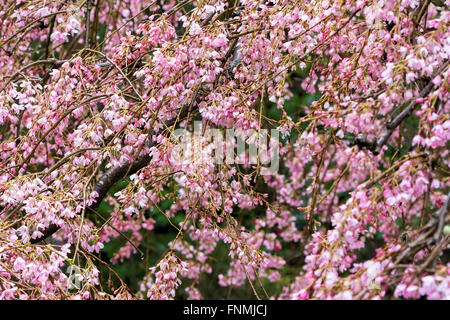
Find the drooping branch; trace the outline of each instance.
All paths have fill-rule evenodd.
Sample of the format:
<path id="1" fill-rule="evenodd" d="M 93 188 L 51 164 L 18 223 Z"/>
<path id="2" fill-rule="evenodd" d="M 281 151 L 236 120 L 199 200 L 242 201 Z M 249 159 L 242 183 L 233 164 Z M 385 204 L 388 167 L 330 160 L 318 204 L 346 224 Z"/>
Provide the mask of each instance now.
<path id="1" fill-rule="evenodd" d="M 150 154 L 142 154 L 134 162 L 127 162 L 119 166 L 110 169 L 103 173 L 95 185 L 94 190 L 98 195 L 97 197 L 91 205 L 87 207 L 88 211 L 96 211 L 102 201 L 106 196 L 111 187 L 119 181 L 127 176 L 135 173 L 149 164 L 152 158 Z M 37 243 L 51 236 L 58 231 L 61 227 L 55 224 L 51 224 L 48 228 L 42 231 L 43 235 L 35 239 L 30 240 L 31 244 Z M 186 117 L 187 113 L 187 108 L 185 105 L 181 110 L 179 115 L 177 118 L 170 120 L 165 123 L 168 128 L 175 125 Z M 153 146 L 151 142 L 150 147 Z"/>
<path id="2" fill-rule="evenodd" d="M 5 90 L 9 83 L 15 79 L 18 75 L 27 69 L 37 65 L 48 64 L 50 64 L 58 67 L 62 65 L 62 64 L 66 62 L 66 60 L 61 60 L 53 58 L 49 58 L 49 59 L 35 61 L 23 67 L 10 77 L 8 81 L 3 85 L 2 89 L 0 89 L 0 92 L 4 90 Z"/>
<path id="3" fill-rule="evenodd" d="M 132 162 L 127 162 L 122 165 L 110 169 L 104 173 L 102 175 L 94 186 L 94 190 L 98 195 L 97 197 L 91 205 L 87 207 L 88 211 L 96 211 L 103 200 L 106 196 L 111 187 L 119 181 L 127 176 L 135 173 L 149 164 L 152 158 L 150 154 L 142 154 L 138 158 Z M 233 68 L 241 61 L 238 52 L 240 48 L 238 44 L 239 39 L 235 38 L 222 59 L 222 66 L 224 67 L 232 56 L 232 58 L 229 64 L 233 64 Z M 191 103 L 186 103 L 181 109 L 177 117 L 166 122 L 164 127 L 170 127 L 175 126 L 190 114 L 192 105 Z M 51 224 L 48 228 L 42 231 L 42 236 L 35 239 L 29 241 L 33 244 L 37 243 L 51 236 L 58 231 L 61 227 L 55 224 Z M 218 79 L 220 75 L 217 75 L 213 85 L 217 85 Z M 149 147 L 153 146 L 153 142 L 150 143 Z M 228 68 L 228 72 L 233 71 Z M 200 98 L 195 95 L 195 99 Z"/>
<path id="4" fill-rule="evenodd" d="M 370 141 L 362 136 L 357 136 L 353 142 L 355 144 L 362 148 L 365 148 L 371 151 L 376 155 L 380 153 L 381 149 L 387 142 L 390 137 L 395 130 L 413 111 L 419 104 L 416 98 L 401 112 L 391 121 L 386 124 L 386 128 L 380 137 L 375 141 Z M 434 85 L 433 82 L 434 79 L 445 71 L 449 64 L 448 59 L 436 72 L 432 77 L 427 84 L 421 91 L 418 98 L 423 98 L 427 96 L 432 90 Z"/>
<path id="5" fill-rule="evenodd" d="M 389 287 L 395 287 L 402 280 L 404 267 L 409 266 L 409 262 L 413 260 L 417 253 L 425 248 L 430 248 L 434 247 L 430 252 L 423 260 L 421 264 L 416 266 L 416 274 L 420 274 L 434 262 L 436 261 L 443 249 L 443 245 L 448 242 L 449 235 L 442 236 L 443 225 L 450 223 L 449 208 L 450 210 L 450 192 L 447 194 L 445 203 L 436 211 L 434 215 L 427 224 L 421 228 L 414 240 L 404 242 L 401 250 L 398 250 L 394 257 L 392 266 L 385 271 L 385 274 L 391 274 L 390 278 L 387 283 Z M 364 288 L 355 298 L 356 300 L 363 299 L 368 291 L 368 288 Z"/>

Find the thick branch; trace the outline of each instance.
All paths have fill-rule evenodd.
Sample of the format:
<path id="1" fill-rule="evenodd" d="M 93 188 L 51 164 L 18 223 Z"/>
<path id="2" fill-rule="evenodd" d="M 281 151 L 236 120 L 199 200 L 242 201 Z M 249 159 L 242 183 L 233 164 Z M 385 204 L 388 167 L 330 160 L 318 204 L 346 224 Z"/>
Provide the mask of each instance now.
<path id="1" fill-rule="evenodd" d="M 148 153 L 140 156 L 134 161 L 131 163 L 127 162 L 120 166 L 110 169 L 103 174 L 97 182 L 94 188 L 98 195 L 98 196 L 91 205 L 87 207 L 88 211 L 96 211 L 102 201 L 106 196 L 111 187 L 126 176 L 133 174 L 148 165 L 151 160 L 151 156 Z M 235 38 L 231 44 L 222 61 L 222 66 L 224 66 L 232 55 L 233 57 L 230 63 L 238 64 L 240 62 L 239 53 L 238 38 Z M 186 103 L 182 108 L 178 116 L 174 119 L 170 120 L 165 123 L 165 127 L 170 127 L 175 125 L 188 115 L 192 106 L 191 103 Z M 43 231 L 43 235 L 36 239 L 30 239 L 32 244 L 37 243 L 51 236 L 61 228 L 53 223 L 47 229 Z M 214 81 L 214 86 L 217 85 L 219 74 Z M 152 143 L 150 145 L 151 148 Z"/>
<path id="2" fill-rule="evenodd" d="M 407 118 L 419 104 L 415 99 L 400 113 L 391 121 L 386 124 L 386 128 L 380 138 L 376 141 L 369 141 L 361 136 L 355 137 L 354 144 L 367 149 L 371 151 L 375 154 L 379 154 L 382 148 L 387 142 L 390 137 L 396 128 L 401 124 L 403 120 Z M 418 98 L 424 98 L 432 91 L 433 87 L 433 80 L 443 72 L 445 71 L 449 64 L 448 59 L 437 71 L 433 76 L 425 87 L 421 91 Z"/>
<path id="3" fill-rule="evenodd" d="M 96 211 L 102 201 L 106 196 L 110 188 L 116 183 L 127 176 L 135 173 L 149 164 L 151 157 L 149 154 L 143 154 L 131 163 L 127 162 L 122 165 L 110 169 L 104 173 L 102 175 L 95 185 L 93 190 L 99 195 L 89 207 L 87 207 L 88 211 Z M 33 244 L 37 243 L 51 236 L 58 231 L 61 227 L 55 224 L 51 224 L 48 228 L 43 231 L 43 235 L 40 237 L 29 241 Z M 187 116 L 188 107 L 184 106 L 181 110 L 179 115 L 177 118 L 170 120 L 165 123 L 166 127 L 170 127 L 177 124 L 181 120 Z"/>
<path id="4" fill-rule="evenodd" d="M 85 17 L 86 21 L 86 25 L 85 44 L 85 48 L 89 48 L 89 44 L 90 28 L 90 22 L 91 4 L 91 0 L 87 0 L 86 3 L 86 13 Z"/>

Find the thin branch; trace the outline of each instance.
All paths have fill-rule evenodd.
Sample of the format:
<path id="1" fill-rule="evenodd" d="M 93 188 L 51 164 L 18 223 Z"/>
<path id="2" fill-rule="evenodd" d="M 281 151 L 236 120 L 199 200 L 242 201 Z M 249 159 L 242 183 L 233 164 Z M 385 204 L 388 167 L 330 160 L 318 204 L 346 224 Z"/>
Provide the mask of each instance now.
<path id="1" fill-rule="evenodd" d="M 53 58 L 49 58 L 51 59 L 39 60 L 31 63 L 23 67 L 9 78 L 9 79 L 0 91 L 0 92 L 6 89 L 10 82 L 14 80 L 17 75 L 18 75 L 27 69 L 34 66 L 44 64 L 51 64 L 57 66 L 61 66 L 64 62 L 65 64 L 66 60 L 61 60 Z"/>
<path id="2" fill-rule="evenodd" d="M 450 191 L 447 195 L 446 201 L 445 202 L 441 207 L 437 213 L 439 223 L 437 231 L 435 236 L 435 240 L 437 241 L 441 238 L 445 222 L 445 219 L 448 214 L 450 206 Z"/>

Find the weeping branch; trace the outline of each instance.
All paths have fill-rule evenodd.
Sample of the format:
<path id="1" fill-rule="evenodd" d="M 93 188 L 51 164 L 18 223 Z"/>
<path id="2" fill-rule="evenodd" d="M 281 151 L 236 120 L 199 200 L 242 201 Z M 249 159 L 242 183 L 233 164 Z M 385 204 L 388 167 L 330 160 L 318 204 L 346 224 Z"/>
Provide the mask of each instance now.
<path id="1" fill-rule="evenodd" d="M 120 166 L 114 167 L 103 173 L 94 186 L 94 190 L 98 195 L 91 205 L 87 207 L 87 211 L 96 211 L 112 186 L 125 177 L 135 173 L 149 164 L 152 158 L 150 154 L 143 154 L 138 157 L 132 162 L 127 162 Z M 234 39 L 222 60 L 222 67 L 226 66 L 229 59 L 232 58 L 229 64 L 236 65 L 240 62 L 239 53 L 240 48 L 238 44 L 239 38 Z M 164 127 L 170 127 L 175 126 L 189 115 L 192 105 L 191 103 L 186 103 L 181 109 L 177 117 L 166 122 Z M 35 239 L 31 239 L 31 244 L 37 243 L 51 236 L 58 231 L 61 227 L 55 224 L 51 224 L 48 228 L 41 232 L 44 234 L 40 237 Z M 217 75 L 213 86 L 217 86 L 220 75 Z M 201 97 L 194 96 L 194 99 L 201 100 Z M 150 142 L 149 148 L 153 146 L 153 142 Z"/>
<path id="2" fill-rule="evenodd" d="M 97 197 L 91 205 L 87 207 L 87 211 L 97 211 L 100 204 L 107 194 L 111 187 L 119 181 L 127 176 L 135 173 L 149 164 L 152 158 L 150 154 L 144 154 L 136 158 L 133 162 L 127 162 L 122 165 L 112 168 L 103 173 L 95 185 L 94 190 L 98 195 Z M 38 238 L 30 240 L 31 244 L 37 243 L 51 236 L 58 231 L 61 227 L 55 224 L 51 224 L 48 228 L 41 232 L 44 234 Z M 188 108 L 185 105 L 181 110 L 179 116 L 172 120 L 166 121 L 166 126 L 169 127 L 174 126 L 186 117 Z M 152 142 L 149 147 L 153 146 Z"/>
<path id="3" fill-rule="evenodd" d="M 353 143 L 357 145 L 370 151 L 376 155 L 380 153 L 381 149 L 387 142 L 390 137 L 395 130 L 414 110 L 419 104 L 416 100 L 411 101 L 409 105 L 391 121 L 386 124 L 386 128 L 378 140 L 374 141 L 370 141 L 361 135 L 356 137 Z M 432 91 L 433 87 L 433 80 L 445 71 L 449 64 L 448 59 L 437 71 L 433 76 L 425 87 L 421 91 L 418 98 L 423 98 L 427 96 Z"/>

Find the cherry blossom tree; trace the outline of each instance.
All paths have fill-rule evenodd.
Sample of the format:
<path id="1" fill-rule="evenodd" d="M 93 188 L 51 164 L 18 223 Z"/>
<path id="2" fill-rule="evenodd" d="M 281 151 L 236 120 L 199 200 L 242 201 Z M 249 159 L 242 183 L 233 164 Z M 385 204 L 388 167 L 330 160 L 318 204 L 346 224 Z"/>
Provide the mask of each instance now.
<path id="1" fill-rule="evenodd" d="M 0 0 L 0 299 L 210 299 L 204 281 L 225 289 L 222 298 L 232 297 L 234 292 L 245 292 L 248 298 L 267 299 L 450 299 L 450 266 L 448 255 L 450 231 L 449 154 L 450 120 L 449 115 L 450 1 L 410 0 L 197 0 L 72 0 Z M 180 144 L 175 131 L 193 132 L 198 122 L 205 129 L 241 131 L 244 142 L 251 143 L 246 133 L 273 129 L 281 134 L 277 142 L 278 171 L 263 175 L 264 159 L 250 160 L 248 149 L 229 161 L 198 161 L 194 159 L 226 147 L 227 140 L 214 145 L 203 135 L 193 135 L 192 140 L 201 147 L 185 159 L 176 159 Z M 137 274 L 125 277 L 119 267 L 132 260 L 142 268 Z M 169 239 L 156 235 L 160 224 L 165 224 Z M 155 259 L 149 259 L 155 247 L 162 248 Z M 230 142 L 234 149 L 238 138 Z"/>

